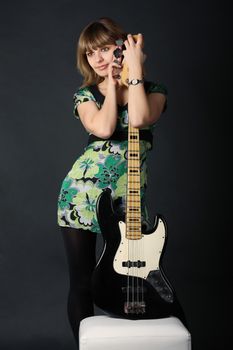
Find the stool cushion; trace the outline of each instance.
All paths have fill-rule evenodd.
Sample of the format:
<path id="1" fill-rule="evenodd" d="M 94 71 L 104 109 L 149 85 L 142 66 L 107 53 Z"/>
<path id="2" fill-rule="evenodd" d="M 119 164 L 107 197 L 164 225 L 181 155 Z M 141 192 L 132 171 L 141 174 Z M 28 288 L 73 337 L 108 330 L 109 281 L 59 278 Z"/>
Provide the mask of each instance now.
<path id="1" fill-rule="evenodd" d="M 101 315 L 89 317 L 81 321 L 79 334 L 80 350 L 191 350 L 191 338 L 190 334 L 179 319 L 175 317 L 164 318 L 160 319 L 138 320 L 129 320 Z"/>

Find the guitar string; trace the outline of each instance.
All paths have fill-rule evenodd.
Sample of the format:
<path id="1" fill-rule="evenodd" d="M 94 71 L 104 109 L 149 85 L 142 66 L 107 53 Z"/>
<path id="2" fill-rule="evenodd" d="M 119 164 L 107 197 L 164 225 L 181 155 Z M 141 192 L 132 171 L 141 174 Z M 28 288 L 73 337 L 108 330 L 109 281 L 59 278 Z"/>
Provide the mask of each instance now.
<path id="1" fill-rule="evenodd" d="M 135 282 L 134 277 L 135 270 L 134 263 L 135 259 L 134 255 L 135 243 L 135 238 L 134 227 L 132 224 L 132 222 L 129 223 L 130 229 L 130 233 L 131 257 L 130 261 L 132 261 L 132 265 L 131 269 L 132 273 L 131 282 L 132 282 L 131 287 L 131 306 L 133 309 L 132 311 L 134 311 L 134 282 Z M 134 163 L 135 161 L 133 157 L 135 157 L 135 152 L 134 146 L 136 145 L 132 142 L 130 142 L 130 147 L 132 155 L 133 155 L 130 161 L 130 166 L 132 171 L 132 166 L 134 166 Z M 132 190 L 134 187 L 135 186 L 134 181 L 134 176 L 132 175 L 133 173 L 131 172 L 131 179 L 132 181 L 130 186 L 130 190 Z M 132 135 L 133 135 L 133 131 L 131 125 L 130 126 L 130 141 L 133 140 Z M 135 204 L 133 200 L 132 191 L 130 197 L 133 205 L 133 209 Z M 133 210 L 131 215 L 130 214 L 130 218 L 134 218 L 134 210 Z M 133 226 L 133 230 L 132 228 Z"/>
<path id="2" fill-rule="evenodd" d="M 139 203 L 135 201 L 135 197 L 137 201 L 138 199 L 138 195 L 136 196 L 134 195 L 133 197 L 135 202 L 134 203 L 137 209 L 133 214 L 133 223 L 135 232 L 135 236 L 133 241 L 134 247 L 134 257 L 133 262 L 135 262 L 134 269 L 134 279 L 136 291 L 136 301 L 134 301 L 134 305 L 136 313 L 139 306 L 139 277 L 138 279 L 139 268 L 137 265 L 138 259 L 139 261 L 139 257 L 138 246 L 139 248 L 138 240 L 139 228 L 138 224 L 138 220 L 137 220 L 140 213 L 140 208 Z M 133 135 L 137 137 L 132 139 L 138 141 L 134 143 L 133 144 L 133 153 L 136 155 L 133 164 L 133 169 L 137 169 L 137 173 L 132 173 L 138 176 L 133 176 L 134 181 L 135 181 L 133 185 L 133 190 L 137 190 L 138 192 L 138 184 L 136 181 L 136 179 L 140 181 L 138 170 L 139 170 L 140 160 L 139 155 L 140 157 L 139 148 L 139 133 L 138 129 L 134 129 Z"/>
<path id="3" fill-rule="evenodd" d="M 142 211 L 141 204 L 141 161 L 140 142 L 140 135 L 138 130 L 139 146 L 139 159 L 140 157 L 139 164 L 139 169 L 140 183 L 138 187 L 139 194 L 139 198 L 140 202 L 139 201 L 140 207 L 140 230 L 139 249 L 139 259 L 137 260 L 140 260 L 142 265 L 142 261 L 145 261 L 143 253 L 144 251 L 144 242 L 142 234 L 142 220 L 141 209 Z M 139 292 L 142 292 L 140 293 L 139 294 L 139 305 L 142 305 L 143 303 L 144 296 L 143 293 L 143 273 L 144 267 L 142 266 L 141 265 L 139 269 L 140 273 L 141 283 L 139 278 Z M 141 299 L 140 297 L 141 294 Z"/>
<path id="4" fill-rule="evenodd" d="M 142 239 L 141 224 L 142 220 L 141 211 L 141 190 L 140 192 L 141 186 L 141 161 L 140 142 L 140 138 L 139 129 L 138 131 L 138 141 L 139 155 L 138 166 L 139 176 L 138 174 L 139 180 L 139 186 L 137 187 L 138 193 L 139 205 L 140 211 L 139 209 L 140 214 L 139 221 L 140 234 L 140 238 L 138 240 L 138 248 L 139 246 L 138 253 L 138 257 L 137 261 L 142 261 L 142 250 L 141 252 L 142 244 Z M 139 309 L 141 304 L 140 295 L 141 295 L 140 290 L 140 280 L 138 276 L 138 303 Z M 141 268 L 143 267 L 138 267 L 138 273 L 141 278 Z"/>
<path id="5" fill-rule="evenodd" d="M 133 240 L 131 236 L 131 243 L 132 247 L 131 252 L 132 258 L 131 260 L 133 265 L 132 268 L 132 296 L 131 298 L 132 304 L 131 304 L 134 311 L 134 281 L 135 283 L 134 276 L 135 271 L 134 264 L 134 249 L 135 241 L 133 236 Z M 131 142 L 131 151 L 133 155 L 134 153 L 133 157 L 135 157 L 134 148 L 134 143 Z M 134 165 L 134 160 L 132 157 L 131 162 L 131 170 L 132 168 L 133 163 Z M 131 228 L 130 233 L 134 233 L 132 231 L 132 224 L 130 224 Z M 131 185 L 131 189 L 134 188 L 134 182 Z M 131 136 L 132 134 L 132 127 L 130 125 L 131 132 Z M 133 175 L 131 178 L 133 182 L 134 180 L 134 178 Z M 131 201 L 132 199 L 132 191 L 131 193 Z M 134 216 L 134 212 L 133 210 L 133 215 L 131 216 Z M 134 207 L 134 202 L 132 202 L 133 204 Z M 131 139 L 132 141 L 132 138 Z"/>
<path id="6" fill-rule="evenodd" d="M 144 305 L 144 274 L 145 274 L 144 272 L 146 268 L 145 266 L 142 266 L 140 272 L 141 270 L 141 304 Z M 144 246 L 144 239 L 142 231 L 141 232 L 141 250 L 140 255 L 142 263 L 143 261 L 145 262 L 146 260 L 144 254 L 145 253 Z M 140 187 L 140 207 L 141 205 L 141 185 Z M 141 161 L 140 163 L 140 171 L 141 169 Z M 141 231 L 142 229 L 142 224 L 141 226 Z"/>
<path id="7" fill-rule="evenodd" d="M 130 310 L 130 289 L 133 287 L 131 286 L 132 282 L 131 280 L 132 280 L 130 268 L 131 254 L 131 241 L 128 235 L 127 239 L 128 245 L 128 272 L 127 291 L 127 305 L 128 313 Z M 128 149 L 128 162 L 127 160 L 128 166 L 128 173 L 127 175 L 128 179 L 129 181 L 130 160 L 130 151 L 131 147 L 130 140 L 130 123 L 128 123 L 129 130 Z M 127 214 L 126 223 L 126 227 L 127 229 L 126 234 L 129 234 L 129 216 L 130 211 L 128 207 Z M 130 184 L 127 180 L 127 200 L 128 206 L 130 206 L 129 201 L 128 202 L 129 196 Z"/>
<path id="8" fill-rule="evenodd" d="M 137 210 L 133 212 L 133 218 L 132 222 L 133 222 L 134 231 L 133 250 L 134 254 L 133 259 L 134 264 L 133 271 L 133 279 L 135 284 L 136 294 L 134 291 L 134 296 L 136 297 L 136 301 L 134 300 L 133 306 L 135 310 L 134 310 L 136 313 L 139 305 L 139 277 L 138 279 L 139 268 L 137 265 L 139 258 L 138 246 L 139 247 L 138 241 L 139 229 L 138 224 L 138 220 L 137 220 L 140 213 L 140 208 L 139 203 L 135 201 L 135 197 L 137 201 L 138 199 L 138 194 L 136 197 L 134 191 L 133 193 L 133 198 L 134 204 Z M 138 184 L 136 180 L 136 179 L 140 181 L 138 170 L 139 170 L 140 160 L 139 155 L 140 157 L 139 146 L 139 130 L 137 129 L 133 129 L 133 141 L 137 140 L 137 142 L 133 142 L 133 154 L 135 155 L 135 159 L 133 161 L 133 169 L 137 169 L 137 173 L 132 173 L 137 176 L 133 176 L 134 181 L 133 186 L 133 191 L 136 189 L 138 192 Z"/>
<path id="9" fill-rule="evenodd" d="M 134 264 L 135 260 L 135 240 L 136 236 L 134 231 L 135 229 L 134 225 L 132 231 L 134 232 L 134 236 L 132 241 L 133 249 L 133 260 L 132 258 L 133 266 L 133 284 L 132 305 L 134 312 L 135 310 L 135 291 L 134 289 L 136 285 L 135 280 L 135 268 Z M 134 156 L 132 157 L 135 157 L 135 144 L 133 141 L 132 146 L 132 148 Z M 133 159 L 132 166 L 135 166 L 135 159 Z M 133 182 L 132 190 L 133 189 L 135 188 L 135 183 Z M 134 196 L 131 196 L 134 206 L 135 204 L 133 197 Z M 134 175 L 133 177 L 132 176 L 134 182 L 135 180 Z M 133 219 L 134 217 L 134 210 L 133 212 Z M 132 174 L 134 174 L 133 172 Z M 132 133 L 133 135 L 133 132 Z"/>
<path id="10" fill-rule="evenodd" d="M 137 265 L 138 257 L 138 233 L 139 235 L 138 228 L 138 222 L 136 226 L 135 225 L 136 230 L 136 234 L 135 245 L 136 246 L 135 253 L 136 254 L 135 259 L 135 266 L 136 276 L 135 280 L 136 290 L 136 308 L 137 310 L 139 299 L 139 295 L 138 282 L 139 282 L 138 278 L 138 274 L 139 270 Z M 139 162 L 139 140 L 138 129 L 136 129 L 136 135 L 137 143 L 134 143 L 135 151 L 136 151 L 135 154 L 137 154 L 137 159 L 135 160 L 137 172 L 138 173 L 134 173 L 137 174 L 136 179 L 135 178 L 136 185 L 134 185 L 134 189 L 137 188 L 138 188 L 138 184 L 136 181 L 137 178 L 139 180 L 138 172 Z M 137 212 L 135 212 L 133 221 L 136 222 Z M 137 208 L 139 212 L 140 212 L 140 208 Z M 136 196 L 136 197 L 138 201 L 138 196 Z M 135 203 L 138 203 L 137 205 L 140 203 L 137 202 Z"/>
<path id="11" fill-rule="evenodd" d="M 140 148 L 139 133 L 139 129 L 137 129 L 137 144 L 136 142 L 135 146 L 137 145 L 138 154 L 137 167 L 137 171 L 138 169 L 137 176 L 140 184 Z M 139 307 L 139 298 L 140 292 L 139 287 L 139 268 L 138 266 L 136 267 L 137 271 L 137 307 Z M 135 242 L 137 246 L 137 256 L 135 260 L 136 261 L 138 262 L 139 260 L 140 255 L 139 254 L 138 248 L 140 248 L 139 240 L 137 236 L 137 240 Z M 137 183 L 137 201 L 140 197 L 139 196 L 138 189 L 139 187 Z M 141 216 L 141 207 L 139 202 L 139 208 L 140 218 Z M 137 227 L 139 227 L 138 222 L 137 223 Z M 141 220 L 138 221 L 141 222 Z"/>
<path id="12" fill-rule="evenodd" d="M 128 224 L 129 206 L 128 197 L 129 185 L 128 181 L 129 171 L 129 138 L 128 140 L 128 146 L 127 163 L 127 185 L 126 194 L 127 198 L 126 203 L 127 203 L 126 218 L 126 237 L 128 248 L 127 246 L 128 252 L 128 261 L 129 263 L 130 257 L 130 242 L 127 236 L 128 232 Z M 128 269 L 127 284 L 127 295 L 126 308 L 126 312 L 128 312 L 129 305 L 130 291 L 130 268 L 128 263 Z M 128 126 L 129 128 L 129 123 Z"/>
<path id="13" fill-rule="evenodd" d="M 139 172 L 138 175 L 139 180 L 139 184 L 137 187 L 137 191 L 139 203 L 138 202 L 139 208 L 139 215 L 140 213 L 139 219 L 139 223 L 140 237 L 137 241 L 137 257 L 136 261 L 140 264 L 144 261 L 142 252 L 143 248 L 142 231 L 141 233 L 142 227 L 141 202 L 141 161 L 140 142 L 140 138 L 139 129 L 137 133 L 138 145 L 138 155 L 137 168 Z M 140 278 L 144 277 L 141 275 L 143 267 L 142 266 L 138 266 L 137 271 L 137 301 L 140 312 L 140 308 L 143 303 L 143 278 L 142 281 L 142 285 L 140 285 Z M 141 286 L 141 290 L 140 292 L 140 288 Z M 141 294 L 141 299 L 140 297 Z"/>

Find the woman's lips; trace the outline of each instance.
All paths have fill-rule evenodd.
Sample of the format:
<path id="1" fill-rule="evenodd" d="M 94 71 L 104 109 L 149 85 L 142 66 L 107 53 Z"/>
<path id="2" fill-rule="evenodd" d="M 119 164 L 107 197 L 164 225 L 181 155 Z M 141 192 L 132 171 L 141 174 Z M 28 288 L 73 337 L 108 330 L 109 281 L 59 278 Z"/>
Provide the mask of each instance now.
<path id="1" fill-rule="evenodd" d="M 101 70 L 105 70 L 106 69 L 108 65 L 106 65 L 108 64 L 97 67 L 97 69 Z"/>

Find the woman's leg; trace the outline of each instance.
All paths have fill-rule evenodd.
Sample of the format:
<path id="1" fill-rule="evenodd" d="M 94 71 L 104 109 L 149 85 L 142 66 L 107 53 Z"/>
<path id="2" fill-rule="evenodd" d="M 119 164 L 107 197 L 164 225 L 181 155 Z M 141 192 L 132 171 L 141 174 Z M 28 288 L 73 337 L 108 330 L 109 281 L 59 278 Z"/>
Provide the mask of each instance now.
<path id="1" fill-rule="evenodd" d="M 86 230 L 65 227 L 61 227 L 66 250 L 69 269 L 70 281 L 70 287 L 68 299 L 68 305 L 67 305 L 69 321 L 75 337 L 78 347 L 79 339 L 79 325 L 81 320 L 86 317 L 91 316 L 94 314 L 93 302 L 91 292 L 91 276 L 96 263 L 95 255 L 96 239 L 96 233 Z"/>

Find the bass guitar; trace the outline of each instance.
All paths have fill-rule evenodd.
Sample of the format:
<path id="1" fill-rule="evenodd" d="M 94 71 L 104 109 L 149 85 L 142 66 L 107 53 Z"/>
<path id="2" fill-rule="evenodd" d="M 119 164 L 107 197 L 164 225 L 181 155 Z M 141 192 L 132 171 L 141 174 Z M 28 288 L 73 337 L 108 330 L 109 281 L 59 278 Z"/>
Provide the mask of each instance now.
<path id="1" fill-rule="evenodd" d="M 166 317 L 173 315 L 182 318 L 182 310 L 175 295 L 174 290 L 162 270 L 161 263 L 167 236 L 165 222 L 161 216 L 157 215 L 155 218 L 153 227 L 145 232 L 142 230 L 141 213 L 140 172 L 140 137 L 139 129 L 132 127 L 129 122 L 128 129 L 128 144 L 126 210 L 125 216 L 121 217 L 114 212 L 111 192 L 108 188 L 102 192 L 98 198 L 96 208 L 99 225 L 103 236 L 104 244 L 103 250 L 93 274 L 92 282 L 93 298 L 96 305 L 101 309 L 110 314 L 125 318 L 134 319 L 142 319 Z M 122 78 L 122 83 L 126 85 L 127 81 L 126 73 Z M 121 58 L 120 46 L 116 56 Z M 122 70 L 127 73 L 127 68 Z"/>
<path id="2" fill-rule="evenodd" d="M 161 268 L 160 264 L 167 236 L 165 223 L 161 216 L 157 215 L 152 229 L 145 232 L 142 231 L 141 214 L 140 175 L 140 153 L 139 130 L 129 125 L 128 132 L 128 159 L 127 182 L 126 211 L 125 220 L 115 213 L 113 207 L 113 202 L 109 188 L 104 190 L 97 199 L 97 216 L 104 242 L 104 248 L 94 271 L 92 280 L 93 286 L 93 297 L 96 305 L 108 313 L 127 318 L 133 319 L 158 318 L 178 314 L 180 308 L 173 289 Z"/>

